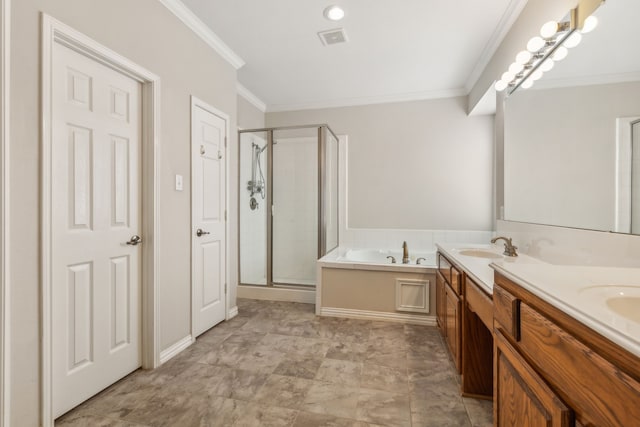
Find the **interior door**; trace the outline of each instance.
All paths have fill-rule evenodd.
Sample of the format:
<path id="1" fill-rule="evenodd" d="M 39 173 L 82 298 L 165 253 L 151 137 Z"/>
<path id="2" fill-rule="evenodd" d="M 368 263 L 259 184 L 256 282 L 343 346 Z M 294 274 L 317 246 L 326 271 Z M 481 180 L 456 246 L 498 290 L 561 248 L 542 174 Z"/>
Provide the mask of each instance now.
<path id="1" fill-rule="evenodd" d="M 225 319 L 226 313 L 226 210 L 226 161 L 225 157 L 226 133 L 226 118 L 195 102 L 192 108 L 192 252 L 193 332 L 195 337 Z"/>
<path id="2" fill-rule="evenodd" d="M 53 52 L 52 101 L 52 179 L 50 183 L 52 198 L 52 330 L 53 410 L 57 417 L 139 367 L 141 363 L 141 320 L 140 296 L 141 280 L 140 239 L 141 88 L 138 82 L 68 48 L 56 43 Z"/>

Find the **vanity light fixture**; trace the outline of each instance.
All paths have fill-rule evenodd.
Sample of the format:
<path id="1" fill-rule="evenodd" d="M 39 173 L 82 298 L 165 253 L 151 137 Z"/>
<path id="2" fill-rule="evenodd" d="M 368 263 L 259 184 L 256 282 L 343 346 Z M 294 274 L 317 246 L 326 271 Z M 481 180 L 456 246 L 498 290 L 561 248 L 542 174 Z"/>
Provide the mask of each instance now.
<path id="1" fill-rule="evenodd" d="M 531 38 L 527 44 L 526 49 L 517 54 L 514 61 L 507 70 L 495 84 L 494 88 L 498 91 L 508 90 L 509 95 L 520 87 L 526 89 L 532 86 L 534 82 L 542 77 L 543 73 L 547 72 L 553 68 L 555 62 L 562 60 L 568 55 L 568 49 L 577 46 L 582 39 L 582 35 L 592 31 L 597 25 L 597 17 L 589 15 L 605 0 L 580 0 L 578 6 L 570 11 L 570 20 L 562 22 L 550 21 L 541 26 L 540 35 Z"/>
<path id="2" fill-rule="evenodd" d="M 324 15 L 326 19 L 333 21 L 339 21 L 344 18 L 345 14 L 345 11 L 340 7 L 336 5 L 331 5 L 324 9 L 323 15 Z"/>

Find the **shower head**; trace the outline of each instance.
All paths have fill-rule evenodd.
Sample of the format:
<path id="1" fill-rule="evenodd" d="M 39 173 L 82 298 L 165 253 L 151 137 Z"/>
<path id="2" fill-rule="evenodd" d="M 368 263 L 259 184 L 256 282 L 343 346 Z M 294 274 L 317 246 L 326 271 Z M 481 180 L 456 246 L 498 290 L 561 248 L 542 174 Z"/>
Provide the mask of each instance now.
<path id="1" fill-rule="evenodd" d="M 267 144 L 265 144 L 261 149 L 258 144 L 254 143 L 252 143 L 252 145 L 254 149 L 259 154 L 260 154 L 267 148 Z"/>

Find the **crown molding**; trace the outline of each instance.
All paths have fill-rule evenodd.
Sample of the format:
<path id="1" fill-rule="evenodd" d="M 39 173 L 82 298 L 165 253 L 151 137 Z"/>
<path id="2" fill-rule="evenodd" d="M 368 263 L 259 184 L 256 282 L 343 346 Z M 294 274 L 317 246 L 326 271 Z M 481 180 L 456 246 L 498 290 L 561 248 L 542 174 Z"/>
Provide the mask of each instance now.
<path id="1" fill-rule="evenodd" d="M 465 84 L 465 90 L 469 93 L 480 77 L 486 67 L 513 25 L 526 5 L 529 0 L 511 0 L 493 33 L 482 52 L 473 70 L 469 76 Z"/>
<path id="2" fill-rule="evenodd" d="M 241 96 L 250 103 L 262 112 L 266 112 L 267 108 L 266 104 L 258 97 L 244 86 L 241 83 L 237 82 L 236 85 L 238 95 Z"/>
<path id="3" fill-rule="evenodd" d="M 245 65 L 245 61 L 239 56 L 201 20 L 180 0 L 158 0 L 189 28 L 204 41 L 215 51 L 234 67 L 236 70 Z"/>
<path id="4" fill-rule="evenodd" d="M 276 104 L 267 106 L 267 112 L 278 112 L 302 110 L 345 107 L 392 103 L 448 98 L 466 96 L 468 93 L 465 88 L 457 88 L 455 89 L 417 92 L 400 94 L 365 97 L 348 98 L 296 104 Z"/>

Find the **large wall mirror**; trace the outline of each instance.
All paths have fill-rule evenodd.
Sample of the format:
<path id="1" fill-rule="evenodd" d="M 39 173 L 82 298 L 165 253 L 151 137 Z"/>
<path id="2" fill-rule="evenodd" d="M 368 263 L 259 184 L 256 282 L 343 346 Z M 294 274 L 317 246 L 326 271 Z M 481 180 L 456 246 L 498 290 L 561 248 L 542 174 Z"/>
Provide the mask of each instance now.
<path id="1" fill-rule="evenodd" d="M 566 58 L 558 63 L 528 90 L 519 89 L 505 100 L 505 195 L 504 218 L 508 220 L 607 231 L 640 234 L 640 0 L 608 0 L 595 11 L 599 23 L 597 28 L 583 37 L 581 44 L 571 50 Z"/>

